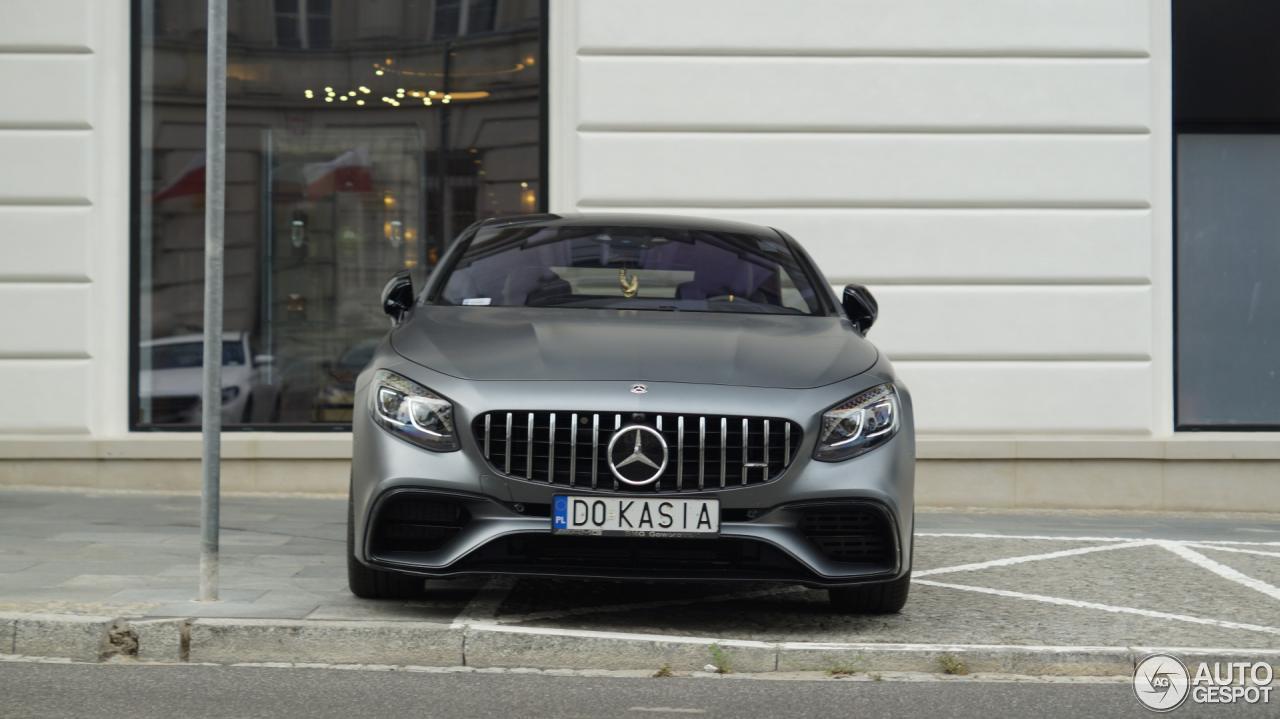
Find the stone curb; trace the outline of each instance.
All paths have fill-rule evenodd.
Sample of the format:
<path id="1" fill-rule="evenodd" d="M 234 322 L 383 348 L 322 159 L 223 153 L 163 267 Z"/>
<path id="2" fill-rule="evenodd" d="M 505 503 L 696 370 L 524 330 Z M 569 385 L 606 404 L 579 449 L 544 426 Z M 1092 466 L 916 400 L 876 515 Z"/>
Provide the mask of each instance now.
<path id="1" fill-rule="evenodd" d="M 0 613 L 0 654 L 64 658 L 82 661 L 103 661 L 119 655 L 164 662 L 368 664 L 410 666 L 655 671 L 664 666 L 678 672 L 703 671 L 710 665 L 744 673 L 813 671 L 847 673 L 906 672 L 942 673 L 946 663 L 954 672 L 1040 676 L 1129 676 L 1138 659 L 1155 652 L 1168 652 L 1187 661 L 1267 661 L 1280 668 L 1280 649 L 1186 648 L 859 643 L 773 642 L 487 624 L 446 624 L 380 620 L 144 619 L 103 616 Z"/>
<path id="2" fill-rule="evenodd" d="M 9 653 L 34 656 L 52 656 L 84 661 L 100 661 L 116 655 L 136 655 L 136 637 L 125 620 L 108 616 L 44 614 L 0 614 L 0 620 L 7 628 Z"/>
<path id="3" fill-rule="evenodd" d="M 766 642 L 658 635 L 647 635 L 495 625 L 475 624 L 467 627 L 465 659 L 468 666 L 484 667 L 558 669 L 655 670 L 667 665 L 672 671 L 700 671 L 709 665 L 740 672 L 766 672 L 777 670 L 777 645 Z"/>
<path id="4" fill-rule="evenodd" d="M 447 625 L 416 622 L 222 619 L 197 619 L 190 624 L 189 661 L 224 663 L 247 662 L 321 662 L 339 664 L 359 664 L 366 663 L 427 666 L 459 666 L 464 664 L 464 631 Z"/>

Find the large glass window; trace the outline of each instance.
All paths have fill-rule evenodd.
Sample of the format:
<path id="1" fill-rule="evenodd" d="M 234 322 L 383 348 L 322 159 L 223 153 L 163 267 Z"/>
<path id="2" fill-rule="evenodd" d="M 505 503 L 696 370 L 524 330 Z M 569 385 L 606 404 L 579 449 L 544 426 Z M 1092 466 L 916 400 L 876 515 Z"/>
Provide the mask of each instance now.
<path id="1" fill-rule="evenodd" d="M 1176 177 L 1176 421 L 1179 429 L 1280 429 L 1280 230 L 1280 94 L 1274 90 L 1280 81 L 1280 46 L 1273 41 L 1280 28 L 1280 5 L 1270 0 L 1174 0 L 1174 110 Z"/>
<path id="2" fill-rule="evenodd" d="M 392 273 L 406 268 L 424 276 L 459 230 L 479 218 L 539 211 L 544 205 L 543 2 L 531 0 L 231 0 L 229 26 L 225 347 L 223 422 L 234 428 L 343 428 L 350 422 L 353 382 L 387 325 L 378 303 L 379 290 Z M 189 429 L 198 423 L 203 285 L 205 12 L 204 0 L 137 0 L 134 137 L 134 322 L 131 426 L 144 429 Z"/>

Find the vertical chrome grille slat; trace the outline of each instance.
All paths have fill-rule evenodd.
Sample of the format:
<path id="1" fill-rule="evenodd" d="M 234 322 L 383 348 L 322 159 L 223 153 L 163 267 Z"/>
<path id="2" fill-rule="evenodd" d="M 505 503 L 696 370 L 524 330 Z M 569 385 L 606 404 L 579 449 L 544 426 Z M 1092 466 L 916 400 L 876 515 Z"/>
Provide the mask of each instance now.
<path id="1" fill-rule="evenodd" d="M 505 462 L 504 473 L 510 474 L 511 469 L 513 413 L 506 413 L 505 452 Z"/>
<path id="2" fill-rule="evenodd" d="M 699 418 L 699 453 L 698 486 L 700 490 L 704 488 L 704 478 L 706 458 L 705 456 L 706 444 L 706 418 L 703 416 Z"/>
<path id="3" fill-rule="evenodd" d="M 684 416 L 677 416 L 677 491 L 683 490 L 684 443 Z"/>
<path id="4" fill-rule="evenodd" d="M 655 423 L 655 427 L 662 437 L 663 422 L 663 418 L 660 414 L 656 416 Z M 656 491 L 663 491 L 663 482 L 661 476 L 658 480 L 652 483 L 652 488 Z M 665 436 L 664 441 L 665 443 Z"/>
<path id="5" fill-rule="evenodd" d="M 578 417 L 578 413 L 573 413 L 571 417 L 570 442 L 569 486 L 573 486 L 576 481 L 576 447 L 577 437 Z"/>
<path id="6" fill-rule="evenodd" d="M 593 414 L 592 431 L 592 452 L 591 475 L 591 486 L 593 490 L 597 488 L 598 453 L 599 445 L 599 413 Z"/>
<path id="7" fill-rule="evenodd" d="M 794 460 L 793 421 L 781 418 L 653 413 L 636 416 L 638 421 L 650 425 L 670 444 L 674 433 L 674 449 L 668 444 L 667 467 L 658 480 L 644 487 L 659 492 L 685 492 L 716 488 L 715 473 L 719 464 L 720 487 L 728 487 L 731 472 L 730 451 L 737 453 L 740 486 L 753 486 L 780 478 Z M 591 489 L 620 491 L 632 488 L 613 477 L 612 484 L 601 482 L 601 460 L 605 460 L 606 481 L 612 476 L 602 451 L 627 423 L 622 412 L 566 412 L 570 426 L 566 434 L 559 411 L 496 410 L 475 418 L 471 425 L 474 438 L 494 471 L 518 478 L 571 488 L 578 485 L 579 434 L 586 433 L 586 416 L 591 415 L 591 436 L 590 441 Z M 696 460 L 685 453 L 692 448 L 693 421 L 697 432 L 697 485 L 693 485 L 693 469 L 686 464 Z M 719 432 L 719 455 L 709 455 L 707 444 Z M 567 434 L 568 461 L 566 463 L 558 441 Z M 742 432 L 741 443 L 730 443 L 729 429 Z M 547 442 L 547 457 L 538 460 L 539 443 Z M 527 423 L 521 432 L 514 418 L 521 415 Z M 505 436 L 495 437 L 505 417 Z M 545 435 L 539 436 L 536 428 L 545 421 Z M 803 438 L 802 432 L 794 438 L 798 444 Z M 718 421 L 720 426 L 711 425 L 708 438 L 708 424 Z M 516 455 L 523 451 L 523 463 Z M 612 427 L 607 420 L 613 414 Z M 757 476 L 752 469 L 762 469 Z M 684 486 L 689 473 L 689 487 Z"/>
<path id="8" fill-rule="evenodd" d="M 783 465 L 788 466 L 791 461 L 791 453 L 790 449 L 791 445 L 791 423 L 787 421 L 784 425 L 784 450 Z"/>
<path id="9" fill-rule="evenodd" d="M 550 483 L 554 482 L 555 469 L 556 417 L 556 413 L 552 412 L 549 419 L 549 432 L 548 436 L 549 440 L 548 461 L 547 482 Z"/>
<path id="10" fill-rule="evenodd" d="M 621 414 L 615 414 L 615 421 L 614 434 L 621 428 L 622 422 Z M 614 490 L 618 490 L 620 487 L 620 483 L 616 477 L 614 477 L 613 486 Z"/>
<path id="11" fill-rule="evenodd" d="M 770 420 L 766 419 L 763 422 L 763 459 L 764 467 L 762 477 L 762 481 L 768 481 L 770 474 Z"/>
<path id="12" fill-rule="evenodd" d="M 531 479 L 533 478 L 532 468 L 534 449 L 533 445 L 534 441 L 534 413 L 530 412 L 527 415 L 526 442 L 526 467 L 525 472 L 526 478 Z"/>
<path id="13" fill-rule="evenodd" d="M 725 487 L 727 475 L 726 469 L 727 457 L 727 417 L 721 417 L 720 422 L 720 487 Z"/>

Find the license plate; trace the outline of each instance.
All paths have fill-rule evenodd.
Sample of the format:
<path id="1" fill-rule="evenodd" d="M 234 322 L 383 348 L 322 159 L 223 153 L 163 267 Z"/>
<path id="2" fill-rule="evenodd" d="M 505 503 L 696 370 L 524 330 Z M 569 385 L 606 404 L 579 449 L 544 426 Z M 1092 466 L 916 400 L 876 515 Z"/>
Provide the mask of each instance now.
<path id="1" fill-rule="evenodd" d="M 716 499 L 685 499 L 571 496 L 557 495 L 553 499 L 552 522 L 552 533 L 569 534 L 658 536 L 715 535 L 719 529 L 719 505 Z"/>

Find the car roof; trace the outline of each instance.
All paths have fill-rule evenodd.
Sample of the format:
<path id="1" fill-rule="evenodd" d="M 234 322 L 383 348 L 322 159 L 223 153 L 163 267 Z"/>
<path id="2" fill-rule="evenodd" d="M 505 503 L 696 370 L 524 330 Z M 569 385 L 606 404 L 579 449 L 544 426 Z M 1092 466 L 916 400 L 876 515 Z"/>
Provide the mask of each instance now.
<path id="1" fill-rule="evenodd" d="M 198 342 L 203 342 L 203 334 L 195 333 L 176 335 L 140 341 L 139 345 L 143 347 L 150 347 Z M 246 334 L 246 331 L 226 331 L 223 335 L 223 342 L 238 342 L 243 340 Z"/>
<path id="2" fill-rule="evenodd" d="M 623 227 L 652 228 L 747 234 L 777 238 L 780 233 L 769 227 L 742 222 L 686 215 L 664 214 L 636 212 L 632 213 L 611 213 L 568 213 L 525 215 L 495 218 L 482 222 L 477 229 L 501 228 L 517 226 L 530 227 Z"/>

